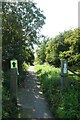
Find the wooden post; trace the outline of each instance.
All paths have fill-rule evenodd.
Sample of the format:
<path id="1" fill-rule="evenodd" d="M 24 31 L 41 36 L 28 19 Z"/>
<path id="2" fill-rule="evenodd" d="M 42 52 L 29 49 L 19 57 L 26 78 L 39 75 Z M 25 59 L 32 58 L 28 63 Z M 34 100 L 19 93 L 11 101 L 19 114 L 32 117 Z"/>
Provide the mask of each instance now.
<path id="1" fill-rule="evenodd" d="M 10 61 L 11 65 L 11 73 L 10 86 L 11 99 L 13 102 L 13 104 L 14 102 L 16 106 L 17 104 L 17 74 L 18 64 L 16 59 L 14 59 Z"/>
<path id="2" fill-rule="evenodd" d="M 68 74 L 67 65 L 67 60 L 65 59 L 61 59 L 61 77 L 60 81 L 61 85 L 61 92 L 63 88 L 66 84 Z"/>
<path id="3" fill-rule="evenodd" d="M 16 68 L 12 69 L 11 70 L 11 74 L 10 85 L 10 89 L 11 99 L 15 104 L 16 106 L 17 104 L 17 72 Z"/>

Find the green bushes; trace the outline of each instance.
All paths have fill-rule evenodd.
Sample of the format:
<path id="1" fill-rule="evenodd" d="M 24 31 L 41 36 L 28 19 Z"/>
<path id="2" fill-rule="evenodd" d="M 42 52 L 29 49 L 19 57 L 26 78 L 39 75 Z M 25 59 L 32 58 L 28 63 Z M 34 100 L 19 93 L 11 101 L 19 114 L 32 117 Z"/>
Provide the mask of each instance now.
<path id="1" fill-rule="evenodd" d="M 17 105 L 16 107 L 14 102 L 12 102 L 9 91 L 6 91 L 4 88 L 3 91 L 2 98 L 3 96 L 2 103 L 2 118 L 16 118 L 17 116 L 18 111 L 17 110 Z"/>
<path id="2" fill-rule="evenodd" d="M 76 77 L 68 76 L 68 79 L 65 81 L 65 78 L 64 81 L 65 82 L 66 82 L 66 84 L 64 84 L 63 90 L 61 92 L 60 77 L 60 69 L 58 68 L 54 68 L 54 66 L 44 65 L 36 65 L 35 70 L 37 73 L 41 83 L 41 87 L 45 95 L 48 100 L 51 107 L 50 107 L 53 114 L 55 118 L 75 118 L 79 119 L 80 117 L 79 108 L 80 104 L 79 103 L 78 98 L 80 94 L 79 88 L 78 85 L 80 84 L 79 79 L 80 78 Z"/>
<path id="3" fill-rule="evenodd" d="M 22 84 L 22 82 L 24 82 L 26 75 L 27 70 L 29 66 L 29 65 L 24 62 L 23 62 L 22 66 L 22 70 L 21 68 L 19 75 L 18 76 L 18 86 Z"/>
<path id="4" fill-rule="evenodd" d="M 10 71 L 6 71 L 8 72 L 3 73 L 3 77 L 2 88 L 2 118 L 13 118 L 17 116 L 17 106 L 15 106 L 14 102 L 12 102 L 10 95 Z"/>
<path id="5" fill-rule="evenodd" d="M 26 72 L 29 66 L 29 65 L 24 62 L 23 61 L 22 67 L 23 71 L 25 71 Z"/>

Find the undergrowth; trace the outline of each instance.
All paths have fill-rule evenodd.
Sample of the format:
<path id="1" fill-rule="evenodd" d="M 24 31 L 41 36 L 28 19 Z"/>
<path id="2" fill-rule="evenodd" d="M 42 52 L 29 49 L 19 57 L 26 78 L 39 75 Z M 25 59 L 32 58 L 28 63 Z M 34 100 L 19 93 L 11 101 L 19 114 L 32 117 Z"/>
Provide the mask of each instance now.
<path id="1" fill-rule="evenodd" d="M 3 72 L 3 76 L 2 87 L 2 117 L 3 119 L 10 118 L 17 118 L 18 114 L 18 108 L 15 102 L 15 101 L 16 100 L 12 101 L 10 91 L 10 81 L 11 83 L 10 74 L 10 69 L 9 71 Z M 17 86 L 21 85 L 24 80 L 26 76 L 26 72 L 29 66 L 30 65 L 28 65 L 24 62 L 22 65 L 22 69 L 20 71 L 19 75 L 17 77 Z"/>
<path id="2" fill-rule="evenodd" d="M 64 78 L 63 83 L 63 87 L 61 87 L 61 81 L 60 83 L 61 78 L 60 73 L 60 68 L 55 68 L 54 66 L 44 65 L 36 65 L 35 68 L 35 70 L 41 83 L 41 87 L 50 105 L 51 110 L 55 118 L 61 118 L 80 119 L 80 111 L 79 106 L 80 108 L 79 99 L 80 92 L 79 89 L 80 82 L 79 80 L 80 78 L 75 76 L 69 76 L 69 74 L 67 78 Z"/>

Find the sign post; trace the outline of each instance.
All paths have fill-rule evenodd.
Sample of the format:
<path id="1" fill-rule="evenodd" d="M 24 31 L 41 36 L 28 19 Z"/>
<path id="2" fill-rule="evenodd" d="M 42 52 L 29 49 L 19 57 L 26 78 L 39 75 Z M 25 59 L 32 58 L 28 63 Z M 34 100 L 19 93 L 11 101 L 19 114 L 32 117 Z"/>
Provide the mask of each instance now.
<path id="1" fill-rule="evenodd" d="M 18 63 L 16 59 L 14 59 L 10 61 L 11 70 L 11 74 L 10 85 L 10 89 L 11 99 L 15 104 L 16 106 L 17 104 L 17 75 Z"/>
<path id="2" fill-rule="evenodd" d="M 62 59 L 61 62 L 61 76 L 67 76 L 68 72 L 67 67 L 67 60 L 66 59 Z"/>
<path id="3" fill-rule="evenodd" d="M 67 60 L 65 59 L 61 59 L 61 77 L 60 81 L 61 85 L 61 92 L 63 88 L 63 85 L 67 84 L 66 83 L 67 78 L 68 74 L 67 65 Z"/>

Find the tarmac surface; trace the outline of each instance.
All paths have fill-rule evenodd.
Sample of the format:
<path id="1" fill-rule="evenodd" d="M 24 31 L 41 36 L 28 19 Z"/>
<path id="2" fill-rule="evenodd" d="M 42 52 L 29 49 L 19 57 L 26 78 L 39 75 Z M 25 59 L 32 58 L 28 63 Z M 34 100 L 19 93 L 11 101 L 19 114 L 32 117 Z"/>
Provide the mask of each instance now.
<path id="1" fill-rule="evenodd" d="M 40 83 L 38 79 L 37 80 L 37 76 L 35 72 L 34 71 L 34 66 L 30 66 L 28 70 L 28 73 L 26 74 L 26 78 L 22 87 L 18 88 L 18 92 L 17 93 L 18 97 L 18 101 L 19 111 L 18 118 L 34 118 L 32 119 L 36 118 L 34 119 L 41 118 L 51 118 L 53 119 L 52 113 L 50 111 L 49 106 L 46 99 L 43 94 L 40 88 Z"/>

